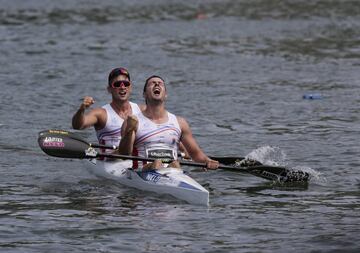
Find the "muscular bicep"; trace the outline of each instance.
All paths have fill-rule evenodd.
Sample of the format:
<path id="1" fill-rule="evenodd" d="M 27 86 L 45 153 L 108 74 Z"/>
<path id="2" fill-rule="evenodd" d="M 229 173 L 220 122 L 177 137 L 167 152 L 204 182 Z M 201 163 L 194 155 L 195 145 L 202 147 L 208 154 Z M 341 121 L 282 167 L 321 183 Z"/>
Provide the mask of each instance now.
<path id="1" fill-rule="evenodd" d="M 96 108 L 85 115 L 83 124 L 84 128 L 94 126 L 96 130 L 99 130 L 105 127 L 106 122 L 107 118 L 106 111 L 102 108 Z"/>

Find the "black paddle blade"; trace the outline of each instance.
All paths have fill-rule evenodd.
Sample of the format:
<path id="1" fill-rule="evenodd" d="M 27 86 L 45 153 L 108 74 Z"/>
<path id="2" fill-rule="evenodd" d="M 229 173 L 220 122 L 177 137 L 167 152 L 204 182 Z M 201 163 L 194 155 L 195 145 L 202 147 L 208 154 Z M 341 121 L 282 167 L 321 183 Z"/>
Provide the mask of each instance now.
<path id="1" fill-rule="evenodd" d="M 69 132 L 61 130 L 48 130 L 39 132 L 38 143 L 41 149 L 47 154 L 51 156 L 65 158 L 78 158 L 82 159 L 87 157 L 86 150 L 91 146 L 87 142 L 81 139 L 76 137 L 74 138 L 73 134 Z"/>
<path id="2" fill-rule="evenodd" d="M 291 170 L 284 167 L 272 166 L 262 165 L 258 165 L 260 166 L 256 166 L 248 167 L 247 169 L 251 174 L 270 180 L 282 182 L 286 183 L 291 182 L 306 182 L 308 181 L 310 176 L 307 172 Z"/>
<path id="3" fill-rule="evenodd" d="M 308 182 L 310 174 L 302 171 L 296 171 L 288 169 L 284 167 L 264 165 L 257 161 L 252 159 L 240 157 L 227 157 L 212 157 L 210 158 L 218 161 L 223 164 L 235 166 L 233 169 L 235 172 L 238 167 L 238 171 L 245 172 L 245 171 L 255 176 L 261 177 L 268 180 L 283 182 Z"/>

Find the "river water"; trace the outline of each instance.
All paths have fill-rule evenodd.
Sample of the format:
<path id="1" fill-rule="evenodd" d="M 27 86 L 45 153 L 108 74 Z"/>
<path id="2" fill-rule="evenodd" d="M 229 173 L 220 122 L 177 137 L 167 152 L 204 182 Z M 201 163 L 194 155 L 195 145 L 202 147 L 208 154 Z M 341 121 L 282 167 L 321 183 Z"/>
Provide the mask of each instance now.
<path id="1" fill-rule="evenodd" d="M 173 1 L 169 0 L 101 1 L 0 0 L 0 156 L 0 252 L 297 252 L 359 252 L 360 210 L 359 106 L 360 102 L 360 3 L 356 1 L 257 0 L 253 1 Z M 248 154 L 264 162 L 292 167 L 310 172 L 312 177 L 308 184 L 281 185 L 254 176 L 225 171 L 197 172 L 188 167 L 189 174 L 210 191 L 210 207 L 189 205 L 171 198 L 137 191 L 97 177 L 88 172 L 83 161 L 47 157 L 36 144 L 38 131 L 53 128 L 71 130 L 71 118 L 84 94 L 96 98 L 96 107 L 111 101 L 106 89 L 107 74 L 116 66 L 128 67 L 134 84 L 132 102 L 143 103 L 142 88 L 145 79 L 153 73 L 165 77 L 169 94 L 167 104 L 168 110 L 187 119 L 198 142 L 206 153 L 221 156 L 232 155 L 243 156 Z M 96 141 L 93 129 L 75 132 L 90 141 Z M 303 99 L 303 94 L 319 93 L 323 99 Z"/>

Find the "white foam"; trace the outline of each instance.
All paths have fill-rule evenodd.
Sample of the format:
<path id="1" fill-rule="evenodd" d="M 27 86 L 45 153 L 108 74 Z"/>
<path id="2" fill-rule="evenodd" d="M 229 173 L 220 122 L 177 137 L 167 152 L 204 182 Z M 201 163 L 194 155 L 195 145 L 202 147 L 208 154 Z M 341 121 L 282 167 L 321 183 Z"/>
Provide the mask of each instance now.
<path id="1" fill-rule="evenodd" d="M 264 164 L 274 166 L 285 166 L 287 165 L 285 152 L 280 149 L 279 147 L 273 146 L 262 146 L 252 151 L 247 155 L 244 157 L 247 158 L 256 160 Z"/>

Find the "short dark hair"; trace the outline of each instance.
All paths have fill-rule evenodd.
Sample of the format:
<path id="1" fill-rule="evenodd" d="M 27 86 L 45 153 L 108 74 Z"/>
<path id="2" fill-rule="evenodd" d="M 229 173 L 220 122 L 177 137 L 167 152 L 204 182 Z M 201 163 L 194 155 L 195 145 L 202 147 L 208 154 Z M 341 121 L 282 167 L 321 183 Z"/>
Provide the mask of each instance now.
<path id="1" fill-rule="evenodd" d="M 165 83 L 164 79 L 161 77 L 157 75 L 154 75 L 150 76 L 150 77 L 146 79 L 143 90 L 144 93 L 146 90 L 147 85 L 149 80 L 153 78 L 159 78 L 160 79 Z"/>

